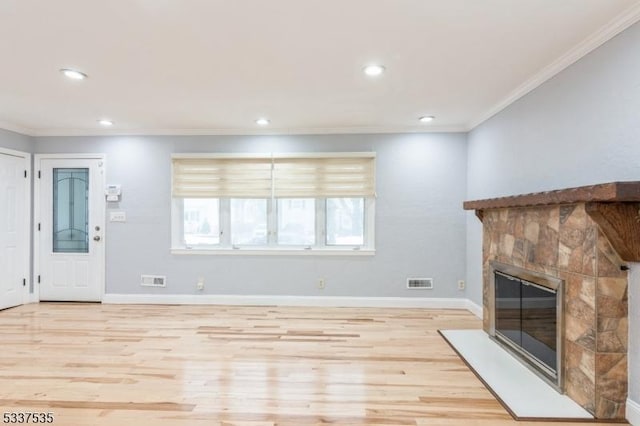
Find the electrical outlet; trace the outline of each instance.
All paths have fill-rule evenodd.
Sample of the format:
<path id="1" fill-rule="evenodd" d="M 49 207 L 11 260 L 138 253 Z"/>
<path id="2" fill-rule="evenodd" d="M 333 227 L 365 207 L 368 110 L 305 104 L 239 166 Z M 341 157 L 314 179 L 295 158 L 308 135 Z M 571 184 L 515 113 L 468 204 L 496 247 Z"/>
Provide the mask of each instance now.
<path id="1" fill-rule="evenodd" d="M 317 285 L 318 289 L 324 289 L 325 287 L 325 279 L 321 279 L 323 278 L 319 279 L 318 278 Z"/>
<path id="2" fill-rule="evenodd" d="M 196 287 L 198 291 L 202 291 L 204 288 L 204 278 L 200 277 L 198 280 Z"/>
<path id="3" fill-rule="evenodd" d="M 463 280 L 459 280 L 458 283 L 458 290 L 464 290 L 465 288 L 465 281 Z"/>

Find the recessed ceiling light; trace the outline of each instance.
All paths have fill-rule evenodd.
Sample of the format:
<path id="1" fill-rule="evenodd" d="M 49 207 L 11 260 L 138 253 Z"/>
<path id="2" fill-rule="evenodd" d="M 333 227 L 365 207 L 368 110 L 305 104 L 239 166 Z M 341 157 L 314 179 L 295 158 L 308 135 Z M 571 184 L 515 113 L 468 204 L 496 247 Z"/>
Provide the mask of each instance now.
<path id="1" fill-rule="evenodd" d="M 75 80 L 83 80 L 89 77 L 86 74 L 76 70 L 70 69 L 61 69 L 60 72 L 62 72 L 67 78 Z"/>
<path id="2" fill-rule="evenodd" d="M 103 126 L 108 127 L 112 126 L 115 123 L 111 120 L 107 119 L 101 119 L 97 121 L 99 122 L 98 123 Z"/>
<path id="3" fill-rule="evenodd" d="M 265 126 L 270 124 L 270 120 L 266 118 L 258 118 L 255 122 L 256 124 L 261 126 Z"/>
<path id="4" fill-rule="evenodd" d="M 419 118 L 419 121 L 423 123 L 428 123 L 434 120 L 435 117 L 433 116 L 423 116 Z"/>
<path id="5" fill-rule="evenodd" d="M 364 73 L 369 76 L 378 76 L 382 74 L 385 70 L 385 66 L 375 64 L 371 64 L 364 67 L 363 70 Z"/>

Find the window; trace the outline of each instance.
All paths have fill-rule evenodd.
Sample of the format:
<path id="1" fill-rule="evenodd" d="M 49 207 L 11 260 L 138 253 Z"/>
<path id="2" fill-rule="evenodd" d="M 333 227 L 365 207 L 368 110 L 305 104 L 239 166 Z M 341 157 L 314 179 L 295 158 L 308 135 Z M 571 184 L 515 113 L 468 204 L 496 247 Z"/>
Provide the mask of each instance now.
<path id="1" fill-rule="evenodd" d="M 220 243 L 219 199 L 216 198 L 210 199 L 197 199 L 187 198 L 183 200 L 183 218 L 184 240 L 185 244 L 189 246 L 205 246 L 216 245 Z"/>
<path id="2" fill-rule="evenodd" d="M 344 154 L 298 155 L 222 155 L 218 156 L 176 155 L 173 159 L 172 184 L 172 247 L 178 252 L 185 250 L 220 252 L 240 250 L 284 250 L 288 252 L 374 250 L 375 155 L 371 153 L 348 153 Z"/>
<path id="3" fill-rule="evenodd" d="M 326 245 L 354 245 L 359 246 L 364 244 L 364 198 L 327 198 L 326 229 Z"/>
<path id="4" fill-rule="evenodd" d="M 239 245 L 267 245 L 268 241 L 267 234 L 267 199 L 231 199 L 230 207 L 231 241 L 234 246 Z"/>
<path id="5" fill-rule="evenodd" d="M 278 244 L 285 245 L 298 245 L 311 246 L 315 245 L 316 237 L 316 214 L 315 199 L 309 198 L 303 198 L 299 199 L 293 198 L 287 199 L 277 199 L 277 219 L 278 223 L 277 234 L 277 238 Z"/>

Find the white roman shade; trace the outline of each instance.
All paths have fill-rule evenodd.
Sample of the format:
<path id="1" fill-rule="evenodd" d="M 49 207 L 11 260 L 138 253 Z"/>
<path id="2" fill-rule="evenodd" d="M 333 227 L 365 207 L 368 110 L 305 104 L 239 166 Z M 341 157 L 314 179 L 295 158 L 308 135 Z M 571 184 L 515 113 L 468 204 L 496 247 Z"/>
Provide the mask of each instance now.
<path id="1" fill-rule="evenodd" d="M 343 156 L 315 156 L 293 155 L 249 158 L 245 157 L 231 158 L 173 158 L 172 197 L 191 198 L 256 198 L 283 197 L 291 198 L 344 197 L 375 197 L 375 156 L 371 153 L 350 153 Z"/>
<path id="2" fill-rule="evenodd" d="M 172 193 L 174 197 L 191 198 L 210 198 L 231 197 L 240 198 L 244 197 L 267 198 L 272 196 L 272 160 L 268 158 L 173 158 L 173 170 Z"/>
<path id="3" fill-rule="evenodd" d="M 371 156 L 354 157 L 300 158 L 274 158 L 274 197 L 369 197 L 375 195 L 375 158 Z"/>

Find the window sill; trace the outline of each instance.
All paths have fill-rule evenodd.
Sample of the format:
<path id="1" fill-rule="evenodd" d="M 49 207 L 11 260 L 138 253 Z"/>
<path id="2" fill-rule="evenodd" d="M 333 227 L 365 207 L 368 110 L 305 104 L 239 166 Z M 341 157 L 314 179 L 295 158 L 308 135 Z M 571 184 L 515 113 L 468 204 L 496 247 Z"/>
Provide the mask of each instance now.
<path id="1" fill-rule="evenodd" d="M 252 248 L 224 249 L 199 249 L 171 248 L 171 254 L 178 255 L 235 255 L 280 256 L 375 256 L 375 249 L 361 249 L 355 250 L 350 248 L 346 249 L 322 248 L 311 249 L 293 248 L 262 248 L 258 249 Z"/>

